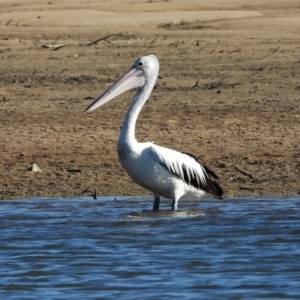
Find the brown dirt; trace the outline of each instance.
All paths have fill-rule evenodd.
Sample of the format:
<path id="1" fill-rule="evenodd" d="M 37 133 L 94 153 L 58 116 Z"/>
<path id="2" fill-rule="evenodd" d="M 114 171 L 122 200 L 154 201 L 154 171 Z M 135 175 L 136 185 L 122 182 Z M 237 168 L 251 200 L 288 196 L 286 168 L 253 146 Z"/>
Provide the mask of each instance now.
<path id="1" fill-rule="evenodd" d="M 249 0 L 215 1 L 186 0 L 152 1 L 129 0 L 123 1 L 81 1 L 77 0 L 51 1 L 30 0 L 18 1 L 7 0 L 0 3 L 0 58 L 0 122 L 1 126 L 0 199 L 27 197 L 87 195 L 96 189 L 99 195 L 124 195 L 149 193 L 130 180 L 117 161 L 116 144 L 126 109 L 134 92 L 128 92 L 91 114 L 83 115 L 82 111 L 92 100 L 129 67 L 137 57 L 153 53 L 159 58 L 161 65 L 160 77 L 149 101 L 144 108 L 137 123 L 137 140 L 142 141 L 153 141 L 157 144 L 194 154 L 220 176 L 221 184 L 227 194 L 299 192 L 300 166 L 300 41 L 300 8 L 298 0 L 266 0 L 249 4 Z M 106 35 L 121 32 L 126 36 L 117 36 L 86 48 L 84 43 Z M 34 161 L 41 167 L 43 173 L 32 173 L 25 168 Z M 56 51 L 41 46 L 54 43 L 67 45 Z M 247 170 L 253 177 L 242 174 L 236 167 Z"/>

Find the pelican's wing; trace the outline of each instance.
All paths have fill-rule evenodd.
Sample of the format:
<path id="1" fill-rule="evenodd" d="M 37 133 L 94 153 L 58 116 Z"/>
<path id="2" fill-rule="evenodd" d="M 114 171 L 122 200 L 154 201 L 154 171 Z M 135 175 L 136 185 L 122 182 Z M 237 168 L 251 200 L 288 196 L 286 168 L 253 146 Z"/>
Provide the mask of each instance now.
<path id="1" fill-rule="evenodd" d="M 198 189 L 204 190 L 205 192 L 210 193 L 222 199 L 224 193 L 222 189 L 217 182 L 212 179 L 213 178 L 218 179 L 217 175 L 212 171 L 205 166 L 198 162 L 194 156 L 190 154 L 186 153 L 182 153 L 174 150 L 162 147 L 155 145 L 151 145 L 149 152 L 149 155 L 158 163 L 167 169 L 171 173 L 176 175 L 182 179 L 185 183 Z"/>

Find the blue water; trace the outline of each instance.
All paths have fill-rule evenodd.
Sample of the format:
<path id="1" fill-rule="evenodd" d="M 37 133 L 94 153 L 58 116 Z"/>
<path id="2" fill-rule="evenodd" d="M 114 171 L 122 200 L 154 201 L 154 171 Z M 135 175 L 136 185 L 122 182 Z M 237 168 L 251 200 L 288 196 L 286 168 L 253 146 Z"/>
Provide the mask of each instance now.
<path id="1" fill-rule="evenodd" d="M 157 213 L 150 211 L 152 204 L 152 197 L 144 197 L 100 198 L 96 201 L 90 198 L 13 200 L 0 202 L 0 299 L 260 299 L 300 299 L 300 198 L 283 199 L 237 198 L 220 201 L 213 199 L 202 201 L 179 201 L 179 212 L 169 212 L 171 201 L 164 200 L 161 206 L 162 211 Z"/>

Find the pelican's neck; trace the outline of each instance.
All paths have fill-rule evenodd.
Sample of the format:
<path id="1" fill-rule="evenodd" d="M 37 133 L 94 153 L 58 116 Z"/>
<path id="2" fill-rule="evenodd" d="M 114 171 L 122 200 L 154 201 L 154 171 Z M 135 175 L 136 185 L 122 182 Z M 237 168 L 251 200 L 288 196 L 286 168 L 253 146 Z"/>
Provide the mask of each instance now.
<path id="1" fill-rule="evenodd" d="M 146 79 L 145 85 L 138 90 L 130 104 L 129 108 L 126 114 L 122 127 L 119 138 L 119 144 L 131 144 L 136 142 L 135 135 L 135 128 L 137 119 L 140 112 L 143 106 L 149 97 L 152 91 L 156 81 L 156 77 L 151 80 Z"/>

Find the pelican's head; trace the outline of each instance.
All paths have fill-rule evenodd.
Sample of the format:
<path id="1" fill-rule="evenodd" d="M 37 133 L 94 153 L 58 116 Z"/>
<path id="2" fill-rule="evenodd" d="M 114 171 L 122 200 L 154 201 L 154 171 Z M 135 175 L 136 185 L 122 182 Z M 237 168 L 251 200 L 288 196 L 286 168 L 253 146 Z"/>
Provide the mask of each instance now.
<path id="1" fill-rule="evenodd" d="M 148 56 L 141 57 L 136 60 L 131 68 L 105 91 L 90 104 L 85 110 L 85 112 L 89 112 L 97 108 L 116 97 L 122 93 L 128 90 L 135 88 L 140 88 L 144 86 L 146 82 L 153 81 L 153 87 L 158 75 L 159 68 L 159 64 L 158 60 L 155 55 L 150 55 Z"/>
<path id="2" fill-rule="evenodd" d="M 148 56 L 144 56 L 137 59 L 134 63 L 132 67 L 133 68 L 138 68 L 143 70 L 144 71 L 144 75 L 146 80 L 149 78 L 157 78 L 159 70 L 159 64 L 158 60 L 155 55 L 150 55 Z"/>

